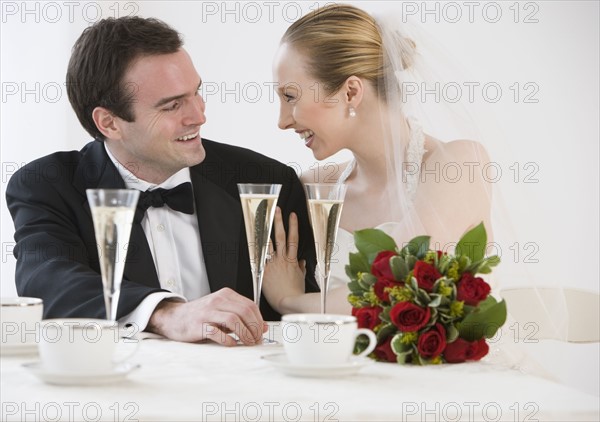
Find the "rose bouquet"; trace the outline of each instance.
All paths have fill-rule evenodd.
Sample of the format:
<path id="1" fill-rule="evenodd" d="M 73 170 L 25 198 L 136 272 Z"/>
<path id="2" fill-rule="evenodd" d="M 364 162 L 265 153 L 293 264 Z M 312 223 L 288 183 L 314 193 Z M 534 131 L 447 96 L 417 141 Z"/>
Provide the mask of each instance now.
<path id="1" fill-rule="evenodd" d="M 358 253 L 350 253 L 350 261 L 345 270 L 351 280 L 349 300 L 360 327 L 372 329 L 377 335 L 378 346 L 370 356 L 378 360 L 402 363 L 422 364 L 455 363 L 480 359 L 490 351 L 485 339 L 493 336 L 506 320 L 506 306 L 504 301 L 498 302 L 490 295 L 490 286 L 481 278 L 475 275 L 489 273 L 501 261 L 497 256 L 485 257 L 487 236 L 483 223 L 463 235 L 456 246 L 454 255 L 429 249 L 430 239 L 427 235 L 416 237 L 399 249 L 393 239 L 380 230 L 370 229 L 355 231 L 354 238 Z M 358 351 L 363 351 L 366 345 L 359 337 L 356 344 Z"/>

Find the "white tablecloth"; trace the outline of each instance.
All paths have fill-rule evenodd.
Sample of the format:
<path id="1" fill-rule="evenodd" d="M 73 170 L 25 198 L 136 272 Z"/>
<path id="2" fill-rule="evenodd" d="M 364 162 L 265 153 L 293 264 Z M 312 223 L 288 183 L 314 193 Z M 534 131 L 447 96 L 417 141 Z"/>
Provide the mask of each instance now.
<path id="1" fill-rule="evenodd" d="M 213 344 L 187 344 L 156 339 L 145 339 L 132 361 L 142 366 L 120 383 L 102 386 L 70 387 L 48 385 L 39 380 L 21 364 L 37 359 L 33 357 L 2 357 L 1 362 L 2 421 L 80 420 L 135 421 L 174 421 L 307 420 L 311 421 L 334 420 L 456 421 L 599 420 L 599 397 L 567 386 L 486 361 L 465 364 L 422 367 L 374 363 L 363 368 L 354 376 L 320 379 L 289 377 L 275 368 L 260 356 L 284 352 L 281 345 L 227 348 Z"/>

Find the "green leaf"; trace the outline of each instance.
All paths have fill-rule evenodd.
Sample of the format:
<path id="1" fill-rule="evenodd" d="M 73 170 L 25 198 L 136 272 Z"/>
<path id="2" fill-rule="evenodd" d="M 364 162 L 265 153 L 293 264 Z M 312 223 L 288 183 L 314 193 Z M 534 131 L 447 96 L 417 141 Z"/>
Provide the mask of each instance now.
<path id="1" fill-rule="evenodd" d="M 488 297 L 484 300 L 479 303 L 477 308 L 474 309 L 480 308 L 479 309 L 481 312 L 490 308 L 498 303 L 496 299 L 492 296 L 488 294 Z"/>
<path id="2" fill-rule="evenodd" d="M 474 275 L 479 273 L 486 274 L 491 273 L 492 267 L 497 266 L 500 262 L 500 258 L 497 256 L 491 256 L 493 257 L 485 258 L 476 262 L 471 263 L 469 266 L 464 269 L 464 271 L 468 271 Z"/>
<path id="3" fill-rule="evenodd" d="M 479 225 L 465 233 L 459 241 L 456 247 L 456 254 L 468 256 L 473 263 L 484 258 L 487 239 L 487 234 L 482 221 Z"/>
<path id="4" fill-rule="evenodd" d="M 415 256 L 409 255 L 405 257 L 405 261 L 409 269 L 409 271 L 414 269 L 414 267 L 417 261 L 417 259 Z"/>
<path id="5" fill-rule="evenodd" d="M 396 251 L 396 244 L 392 237 L 377 229 L 362 229 L 354 232 L 354 239 L 357 250 L 365 256 L 370 265 L 379 252 L 388 250 L 391 251 Z"/>
<path id="6" fill-rule="evenodd" d="M 473 341 L 478 340 L 484 337 L 489 338 L 493 337 L 499 328 L 505 323 L 507 314 L 505 300 L 497 303 L 493 297 L 489 297 L 464 318 L 457 326 L 460 337 L 468 341 Z"/>
<path id="7" fill-rule="evenodd" d="M 442 296 L 438 294 L 432 294 L 429 296 L 433 297 L 433 298 L 428 305 L 428 306 L 432 308 L 436 308 L 440 305 L 442 300 Z"/>
<path id="8" fill-rule="evenodd" d="M 430 308 L 431 315 L 430 318 L 429 322 L 426 325 L 426 327 L 431 327 L 435 325 L 438 321 L 438 313 L 439 315 L 437 308 Z"/>
<path id="9" fill-rule="evenodd" d="M 479 265 L 473 273 L 474 274 L 479 274 L 477 273 L 483 274 L 487 274 L 491 273 L 492 270 L 491 269 L 487 264 L 483 263 L 480 265 Z"/>
<path id="10" fill-rule="evenodd" d="M 457 328 L 455 328 L 453 324 L 451 324 L 446 327 L 446 339 L 447 343 L 451 343 L 455 341 L 458 337 L 459 336 L 459 332 Z"/>
<path id="11" fill-rule="evenodd" d="M 397 355 L 409 352 L 412 352 L 412 346 L 411 344 L 407 344 L 402 342 L 402 335 L 403 334 L 399 333 L 392 338 L 390 345 L 393 352 Z"/>
<path id="12" fill-rule="evenodd" d="M 348 283 L 348 287 L 350 291 L 354 294 L 358 296 L 361 296 L 364 291 L 364 289 L 359 285 L 358 280 L 354 279 Z"/>
<path id="13" fill-rule="evenodd" d="M 418 293 L 419 289 L 418 287 L 418 283 L 415 277 L 411 277 L 409 283 L 405 286 L 410 286 L 415 293 Z"/>
<path id="14" fill-rule="evenodd" d="M 396 326 L 388 322 L 381 325 L 379 329 L 376 334 L 378 344 L 391 335 L 395 333 L 397 329 Z"/>
<path id="15" fill-rule="evenodd" d="M 375 284 L 377 282 L 377 278 L 373 275 L 369 273 L 365 272 L 364 273 L 363 272 L 358 280 L 358 284 L 364 289 L 369 290 L 371 286 Z"/>
<path id="16" fill-rule="evenodd" d="M 415 256 L 419 259 L 423 258 L 429 249 L 430 241 L 430 236 L 418 236 L 409 241 L 407 245 L 403 247 L 403 251 L 408 253 L 411 255 Z"/>
<path id="17" fill-rule="evenodd" d="M 361 353 L 363 351 L 368 347 L 369 343 L 369 338 L 364 335 L 359 335 L 356 340 L 354 348 L 354 353 L 357 354 Z"/>
<path id="18" fill-rule="evenodd" d="M 346 266 L 348 276 L 352 277 L 351 273 L 352 274 L 356 274 L 360 272 L 370 272 L 370 267 L 366 256 L 360 253 L 349 253 L 349 266 Z M 350 268 L 351 274 L 348 273 L 348 267 Z"/>
<path id="19" fill-rule="evenodd" d="M 458 257 L 459 268 L 459 272 L 461 273 L 467 270 L 471 264 L 471 260 L 468 256 L 464 255 L 462 255 Z"/>
<path id="20" fill-rule="evenodd" d="M 501 260 L 497 255 L 496 255 L 486 258 L 487 262 L 490 267 L 494 267 L 500 264 Z"/>
<path id="21" fill-rule="evenodd" d="M 418 289 L 417 291 L 416 289 L 415 301 L 417 304 L 423 307 L 427 307 L 429 303 L 430 303 L 432 299 L 426 291 L 422 289 Z"/>
<path id="22" fill-rule="evenodd" d="M 404 353 L 397 355 L 396 360 L 398 364 L 406 364 L 407 362 L 408 357 L 412 354 L 408 352 L 406 353 Z"/>
<path id="23" fill-rule="evenodd" d="M 379 316 L 380 320 L 391 324 L 390 313 L 391 307 L 389 306 L 385 306 L 387 307 L 383 307 L 383 309 Z"/>
<path id="24" fill-rule="evenodd" d="M 402 257 L 398 256 L 393 256 L 390 260 L 390 266 L 395 279 L 398 281 L 404 281 L 409 272 L 408 267 L 406 263 Z"/>

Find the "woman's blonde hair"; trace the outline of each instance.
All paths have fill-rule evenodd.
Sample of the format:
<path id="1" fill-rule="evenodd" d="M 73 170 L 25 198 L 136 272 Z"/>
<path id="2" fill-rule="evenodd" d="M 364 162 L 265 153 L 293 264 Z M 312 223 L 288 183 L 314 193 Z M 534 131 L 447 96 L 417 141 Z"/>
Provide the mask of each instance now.
<path id="1" fill-rule="evenodd" d="M 384 56 L 383 42 L 378 24 L 372 16 L 362 10 L 352 6 L 335 4 L 327 6 L 311 12 L 292 24 L 283 36 L 281 42 L 288 44 L 306 56 L 308 63 L 308 71 L 311 76 L 324 84 L 325 92 L 329 95 L 339 91 L 348 77 L 353 75 L 366 80 L 372 84 L 381 100 L 386 101 L 386 93 L 384 76 L 387 60 Z M 413 48 L 402 49 L 401 57 L 403 68 L 411 66 L 415 44 L 409 40 L 408 46 Z"/>

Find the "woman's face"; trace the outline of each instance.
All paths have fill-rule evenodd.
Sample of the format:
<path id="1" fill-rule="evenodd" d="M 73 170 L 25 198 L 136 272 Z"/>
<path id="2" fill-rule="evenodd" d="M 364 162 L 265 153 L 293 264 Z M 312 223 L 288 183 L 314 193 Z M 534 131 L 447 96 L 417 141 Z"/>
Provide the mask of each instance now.
<path id="1" fill-rule="evenodd" d="M 327 96 L 323 82 L 319 82 L 310 76 L 307 71 L 306 58 L 294 48 L 287 44 L 281 44 L 274 61 L 274 75 L 277 91 L 281 104 L 278 126 L 283 130 L 294 129 L 306 146 L 310 148 L 317 160 L 322 160 L 336 153 L 347 146 L 344 140 L 348 139 L 346 135 L 347 130 L 348 108 L 342 92 Z"/>

